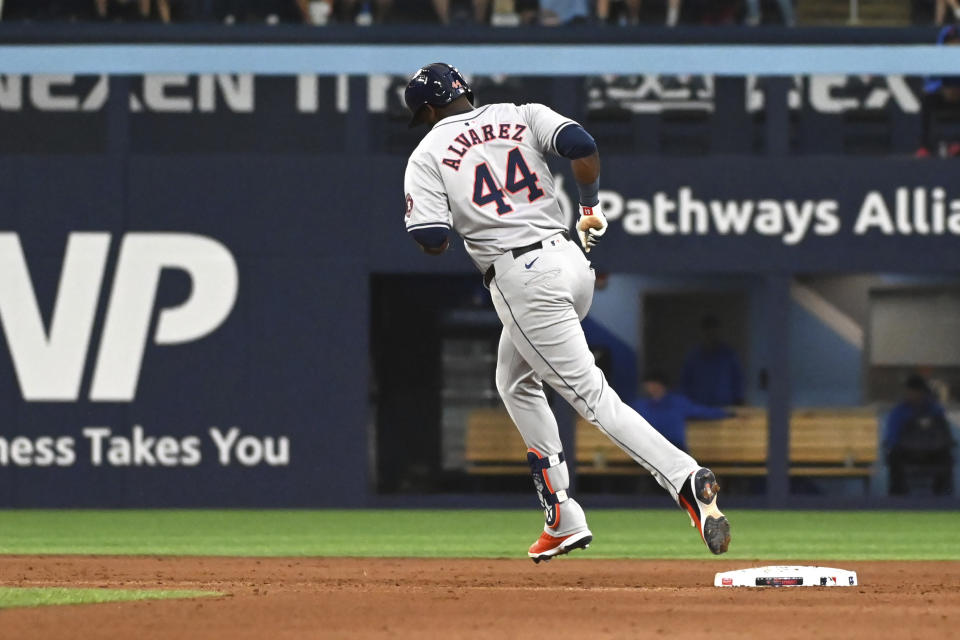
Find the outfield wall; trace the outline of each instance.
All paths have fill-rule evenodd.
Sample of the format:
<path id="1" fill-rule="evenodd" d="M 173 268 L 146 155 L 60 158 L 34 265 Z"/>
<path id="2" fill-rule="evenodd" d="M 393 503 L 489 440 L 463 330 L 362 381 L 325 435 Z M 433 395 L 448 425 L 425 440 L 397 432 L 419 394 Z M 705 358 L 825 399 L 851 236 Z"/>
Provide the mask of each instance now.
<path id="1" fill-rule="evenodd" d="M 417 252 L 402 228 L 402 160 L 394 157 L 204 157 L 127 157 L 119 165 L 106 158 L 0 158 L 2 288 L 0 300 L 6 330 L 0 377 L 9 450 L 1 468 L 0 501 L 18 506 L 285 505 L 357 505 L 365 502 L 369 370 L 366 364 L 370 273 L 470 273 L 472 268 L 458 243 L 443 260 L 431 260 Z M 951 167 L 943 162 L 920 169 L 910 161 L 782 160 L 776 163 L 743 160 L 642 162 L 628 157 L 605 158 L 605 195 L 615 219 L 596 264 L 605 271 L 650 274 L 783 274 L 837 270 L 945 271 L 960 268 L 956 247 L 960 224 L 960 194 L 950 192 Z M 106 432 L 128 439 L 138 426 L 150 437 L 172 436 L 141 458 L 119 440 L 113 453 Z M 42 437 L 73 439 L 72 452 L 49 459 L 41 451 Z M 932 192 L 945 190 L 942 217 Z M 241 450 L 225 445 L 235 432 Z"/>

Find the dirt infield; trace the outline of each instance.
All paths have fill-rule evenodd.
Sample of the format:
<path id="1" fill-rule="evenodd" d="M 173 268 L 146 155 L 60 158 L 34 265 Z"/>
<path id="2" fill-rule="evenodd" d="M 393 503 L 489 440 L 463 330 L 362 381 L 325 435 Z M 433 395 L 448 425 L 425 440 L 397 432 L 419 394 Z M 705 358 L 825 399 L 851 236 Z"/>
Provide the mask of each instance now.
<path id="1" fill-rule="evenodd" d="M 28 557 L 0 556 L 0 584 L 7 586 L 62 586 L 209 589 L 227 594 L 218 598 L 0 610 L 0 637 L 20 640 L 34 638 L 253 638 L 275 640 L 290 638 L 711 638 L 940 638 L 953 637 L 960 622 L 960 562 L 842 562 L 820 563 L 858 570 L 862 587 L 822 589 L 719 589 L 711 587 L 714 571 L 750 566 L 750 562 L 620 561 L 563 558 L 537 566 L 526 560 L 465 560 L 278 558 L 268 559 L 141 557 Z"/>

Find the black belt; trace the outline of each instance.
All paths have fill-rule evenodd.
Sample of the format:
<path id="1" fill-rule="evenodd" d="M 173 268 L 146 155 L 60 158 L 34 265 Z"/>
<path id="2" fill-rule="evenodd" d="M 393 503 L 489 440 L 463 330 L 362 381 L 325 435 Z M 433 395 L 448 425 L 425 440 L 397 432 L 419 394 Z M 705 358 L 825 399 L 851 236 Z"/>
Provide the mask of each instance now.
<path id="1" fill-rule="evenodd" d="M 540 241 L 528 245 L 510 250 L 515 260 L 516 259 L 528 253 L 542 248 L 544 242 Z M 492 263 L 484 274 L 483 279 L 484 284 L 488 289 L 495 276 L 495 269 Z M 569 241 L 570 237 L 568 232 L 565 230 L 560 232 L 564 239 Z"/>

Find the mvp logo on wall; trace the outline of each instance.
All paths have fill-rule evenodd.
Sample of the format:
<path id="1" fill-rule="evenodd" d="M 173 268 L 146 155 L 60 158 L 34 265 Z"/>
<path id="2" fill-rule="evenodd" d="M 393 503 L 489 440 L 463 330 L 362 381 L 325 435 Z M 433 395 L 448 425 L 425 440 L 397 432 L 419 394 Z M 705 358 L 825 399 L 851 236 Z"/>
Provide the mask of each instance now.
<path id="1" fill-rule="evenodd" d="M 216 330 L 230 314 L 238 293 L 238 270 L 233 256 L 224 245 L 208 237 L 178 233 L 129 233 L 120 238 L 119 255 L 108 298 L 104 324 L 93 372 L 89 399 L 96 402 L 131 402 L 135 398 L 143 357 L 149 338 L 159 345 L 173 345 L 197 340 Z M 69 402 L 78 401 L 99 302 L 104 294 L 106 269 L 112 234 L 83 232 L 69 235 L 49 329 L 45 327 L 20 239 L 16 233 L 0 233 L 0 319 L 23 398 L 32 402 Z M 160 309 L 152 337 L 148 335 L 155 309 L 158 286 L 163 269 L 183 270 L 192 283 L 190 297 L 178 306 Z"/>
<path id="2" fill-rule="evenodd" d="M 88 360 L 92 360 L 89 400 L 96 403 L 132 403 L 135 399 L 148 342 L 161 346 L 182 344 L 198 340 L 216 331 L 229 317 L 238 295 L 238 269 L 232 253 L 221 243 L 209 237 L 183 233 L 128 233 L 118 238 L 103 232 L 74 232 L 68 236 L 49 323 L 45 323 L 19 234 L 4 231 L 0 236 L 0 320 L 23 400 L 29 403 L 83 403 L 80 393 Z M 193 467 L 202 464 L 210 447 L 219 466 L 286 466 L 290 459 L 290 438 L 244 434 L 239 427 L 208 427 L 204 436 L 181 423 L 174 425 L 179 435 L 153 434 L 137 423 L 125 431 L 106 426 L 78 426 L 72 434 L 26 433 L 12 436 L 0 430 L 0 467 L 71 467 L 82 460 L 93 467 Z M 190 293 L 179 305 L 163 307 L 157 300 L 163 270 L 180 271 L 190 279 Z M 115 271 L 107 272 L 113 242 L 118 242 Z M 103 308 L 102 335 L 94 336 L 97 314 Z M 170 392 L 182 395 L 191 391 L 174 380 Z M 148 409 L 153 419 L 164 419 L 165 413 Z M 78 408 L 77 417 L 87 420 L 88 408 Z M 58 432 L 63 425 L 47 425 Z"/>

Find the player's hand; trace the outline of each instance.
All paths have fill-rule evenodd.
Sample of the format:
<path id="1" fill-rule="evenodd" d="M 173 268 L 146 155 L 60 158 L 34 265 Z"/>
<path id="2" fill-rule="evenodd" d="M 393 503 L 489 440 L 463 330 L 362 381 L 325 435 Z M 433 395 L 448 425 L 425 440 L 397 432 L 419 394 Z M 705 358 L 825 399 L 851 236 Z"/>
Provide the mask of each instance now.
<path id="1" fill-rule="evenodd" d="M 418 244 L 418 246 L 422 252 L 428 255 L 434 256 L 438 256 L 443 254 L 449 247 L 449 240 L 447 238 L 441 246 L 437 247 L 426 247 L 422 245 Z"/>
<path id="2" fill-rule="evenodd" d="M 587 254 L 597 244 L 607 229 L 608 223 L 599 205 L 592 207 L 580 205 L 580 217 L 576 226 L 577 232 L 582 246 Z"/>

